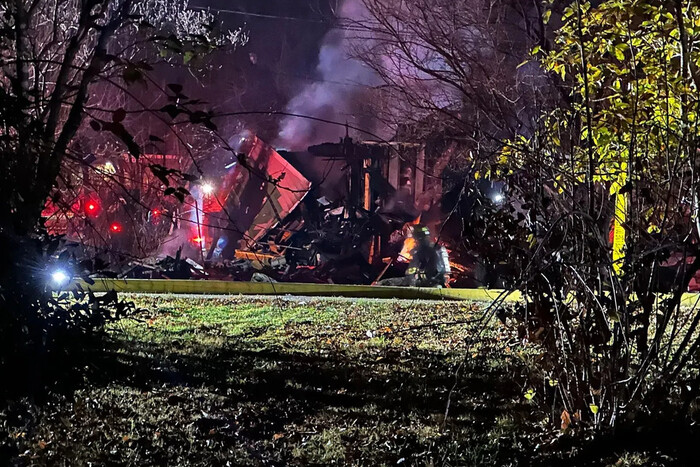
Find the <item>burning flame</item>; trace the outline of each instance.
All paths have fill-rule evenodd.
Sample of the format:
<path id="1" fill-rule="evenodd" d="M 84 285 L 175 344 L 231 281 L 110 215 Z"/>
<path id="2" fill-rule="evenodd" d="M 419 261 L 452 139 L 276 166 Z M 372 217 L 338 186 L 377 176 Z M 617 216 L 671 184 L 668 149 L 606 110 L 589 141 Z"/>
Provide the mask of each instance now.
<path id="1" fill-rule="evenodd" d="M 416 245 L 416 241 L 413 237 L 413 226 L 414 226 L 420 223 L 420 216 L 410 222 L 404 225 L 405 237 L 401 252 L 400 252 L 397 260 L 400 262 L 404 262 L 407 263 L 411 261 L 412 257 L 412 252 Z"/>
<path id="2" fill-rule="evenodd" d="M 416 242 L 413 237 L 409 236 L 404 241 L 403 246 L 398 258 L 398 262 L 409 262 L 412 258 L 412 250 L 416 247 Z"/>

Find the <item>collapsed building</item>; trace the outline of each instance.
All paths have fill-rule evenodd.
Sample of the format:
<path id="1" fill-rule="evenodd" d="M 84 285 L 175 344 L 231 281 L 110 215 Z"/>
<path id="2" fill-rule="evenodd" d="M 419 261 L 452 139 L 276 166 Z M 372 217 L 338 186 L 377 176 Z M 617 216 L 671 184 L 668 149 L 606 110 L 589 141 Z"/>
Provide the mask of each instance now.
<path id="1" fill-rule="evenodd" d="M 252 135 L 243 145 L 243 160 L 256 164 L 263 152 L 270 162 L 283 160 L 288 164 L 274 162 L 278 167 L 268 166 L 265 177 L 253 177 L 263 166 L 247 167 L 239 163 L 225 176 L 221 185 L 225 194 L 229 191 L 226 180 L 245 177 L 243 173 L 248 170 L 251 182 L 236 183 L 247 196 L 231 203 L 227 194 L 215 199 L 221 208 L 211 207 L 203 209 L 205 219 L 217 219 L 206 223 L 219 226 L 208 231 L 205 259 L 215 264 L 258 257 L 270 262 L 282 257 L 276 270 L 266 269 L 275 280 L 365 283 L 374 283 L 384 275 L 403 274 L 410 255 L 410 225 L 419 222 L 437 225 L 443 217 L 441 210 L 442 184 L 441 174 L 451 157 L 451 151 L 445 151 L 437 157 L 426 157 L 425 146 L 411 143 L 356 142 L 347 136 L 336 143 L 326 143 L 310 147 L 304 152 L 276 151 Z"/>
<path id="2" fill-rule="evenodd" d="M 130 267 L 118 273 L 133 277 L 213 277 L 240 280 L 262 279 L 306 282 L 373 283 L 382 278 L 403 274 L 410 257 L 411 246 L 410 227 L 418 222 L 433 227 L 441 223 L 442 174 L 452 155 L 453 147 L 427 157 L 425 146 L 413 143 L 354 141 L 347 136 L 338 142 L 313 146 L 302 152 L 277 151 L 256 136 L 250 135 L 240 139 L 239 153 L 234 160 L 222 161 L 222 167 L 215 167 L 200 180 L 189 184 L 184 202 L 162 194 L 168 189 L 149 167 L 155 160 L 161 169 L 192 173 L 187 160 L 174 156 L 147 156 L 138 161 L 122 156 L 101 161 L 96 175 L 85 174 L 79 188 L 71 193 L 72 203 L 69 210 L 61 209 L 50 200 L 45 211 L 48 229 L 95 247 L 101 242 L 125 254 Z"/>

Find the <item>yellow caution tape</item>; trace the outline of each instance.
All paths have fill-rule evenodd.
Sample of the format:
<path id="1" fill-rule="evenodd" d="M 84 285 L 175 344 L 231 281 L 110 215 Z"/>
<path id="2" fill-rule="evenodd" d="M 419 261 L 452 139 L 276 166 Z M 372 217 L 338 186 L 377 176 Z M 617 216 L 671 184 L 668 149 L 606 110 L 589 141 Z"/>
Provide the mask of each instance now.
<path id="1" fill-rule="evenodd" d="M 504 290 L 494 289 L 430 288 L 424 287 L 401 287 L 329 284 L 244 282 L 213 280 L 176 280 L 154 279 L 95 279 L 95 283 L 91 285 L 79 280 L 76 285 L 94 292 L 104 292 L 114 290 L 119 292 L 134 293 L 204 294 L 243 295 L 279 295 L 324 296 L 371 298 L 427 299 L 464 300 L 477 301 L 493 301 L 503 294 Z M 514 302 L 520 300 L 521 294 L 516 291 L 507 294 L 505 301 Z"/>

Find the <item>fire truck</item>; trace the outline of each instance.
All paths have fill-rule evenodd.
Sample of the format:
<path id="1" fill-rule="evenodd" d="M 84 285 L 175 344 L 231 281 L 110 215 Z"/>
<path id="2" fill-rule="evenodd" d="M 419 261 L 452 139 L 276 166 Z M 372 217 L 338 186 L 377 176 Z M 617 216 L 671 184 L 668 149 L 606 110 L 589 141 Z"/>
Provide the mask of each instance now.
<path id="1" fill-rule="evenodd" d="M 247 136 L 239 142 L 241 151 L 235 163 L 228 165 L 223 172 L 193 190 L 193 194 L 201 210 L 196 219 L 196 234 L 208 259 L 231 259 L 236 257 L 236 251 L 257 249 L 259 240 L 273 227 L 282 221 L 295 209 L 310 190 L 312 184 L 295 167 L 270 146 L 256 136 Z"/>
<path id="2" fill-rule="evenodd" d="M 179 225 L 182 203 L 172 196 L 164 196 L 165 185 L 155 176 L 151 167 L 156 166 L 184 172 L 189 166 L 189 161 L 178 155 L 144 155 L 137 159 L 125 154 L 97 158 L 93 163 L 66 167 L 62 183 L 46 204 L 42 213 L 48 233 L 63 236 L 93 250 L 106 250 L 127 257 L 145 257 L 156 253 L 164 241 Z"/>
<path id="3" fill-rule="evenodd" d="M 107 251 L 133 259 L 141 259 L 162 253 L 173 254 L 180 248 L 184 255 L 196 259 L 233 259 L 240 250 L 255 250 L 259 240 L 298 205 L 310 189 L 311 183 L 274 149 L 255 136 L 247 136 L 239 142 L 241 152 L 233 163 L 212 169 L 196 182 L 187 184 L 181 200 L 165 194 L 168 187 L 154 173 L 153 166 L 162 172 L 192 173 L 190 158 L 174 155 L 143 155 L 138 160 L 128 155 L 105 157 L 91 164 L 70 170 L 65 182 L 47 203 L 43 213 L 46 228 L 50 233 L 63 235 L 88 248 Z"/>

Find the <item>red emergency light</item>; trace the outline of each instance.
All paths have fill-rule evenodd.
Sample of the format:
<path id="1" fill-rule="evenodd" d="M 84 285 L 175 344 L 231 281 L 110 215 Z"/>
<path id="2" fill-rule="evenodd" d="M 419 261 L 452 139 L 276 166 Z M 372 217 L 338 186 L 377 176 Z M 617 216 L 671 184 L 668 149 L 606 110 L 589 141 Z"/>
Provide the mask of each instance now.
<path id="1" fill-rule="evenodd" d="M 153 208 L 149 213 L 149 219 L 151 223 L 156 224 L 160 222 L 161 214 L 162 216 L 162 211 L 157 208 Z"/>
<path id="2" fill-rule="evenodd" d="M 101 205 L 99 200 L 91 199 L 87 199 L 84 204 L 84 210 L 86 214 L 91 217 L 95 217 L 100 214 L 101 209 Z"/>
<path id="3" fill-rule="evenodd" d="M 115 222 L 110 225 L 110 231 L 113 233 L 120 233 L 122 230 L 122 226 L 120 223 L 116 222 Z"/>

